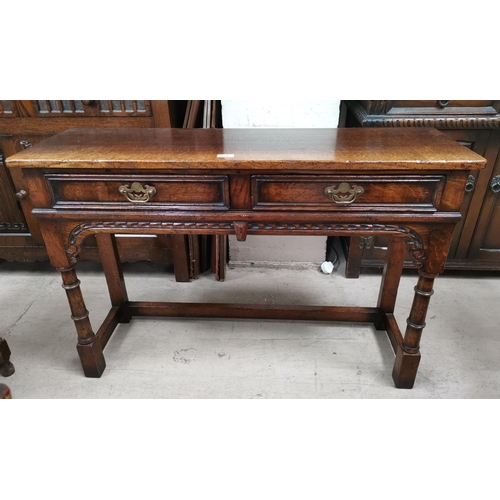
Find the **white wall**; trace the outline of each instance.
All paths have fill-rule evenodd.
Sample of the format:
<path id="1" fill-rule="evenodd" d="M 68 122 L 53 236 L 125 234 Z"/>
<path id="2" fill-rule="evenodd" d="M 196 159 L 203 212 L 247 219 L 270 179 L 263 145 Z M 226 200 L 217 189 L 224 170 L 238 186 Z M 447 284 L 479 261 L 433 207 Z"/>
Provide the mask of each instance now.
<path id="1" fill-rule="evenodd" d="M 222 100 L 222 119 L 224 128 L 257 127 L 298 128 L 337 128 L 339 119 L 340 100 L 285 100 L 281 101 L 251 100 Z"/>
<path id="2" fill-rule="evenodd" d="M 254 100 L 222 100 L 222 119 L 224 128 L 266 127 L 271 128 L 337 128 L 339 119 L 340 100 L 284 100 L 280 101 Z M 299 262 L 320 263 L 324 261 L 326 248 L 326 237 L 320 236 L 255 236 L 248 236 L 246 242 L 238 242 L 234 236 L 229 237 L 230 262 Z"/>

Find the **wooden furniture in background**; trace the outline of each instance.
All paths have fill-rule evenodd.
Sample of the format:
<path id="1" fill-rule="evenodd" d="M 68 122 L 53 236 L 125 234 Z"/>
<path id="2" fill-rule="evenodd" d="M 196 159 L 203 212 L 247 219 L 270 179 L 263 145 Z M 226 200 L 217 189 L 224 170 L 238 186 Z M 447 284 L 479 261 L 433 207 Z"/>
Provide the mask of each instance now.
<path id="1" fill-rule="evenodd" d="M 226 266 L 228 259 L 228 239 L 227 235 L 188 235 L 186 237 L 189 243 L 190 247 L 195 248 L 201 247 L 201 256 L 210 255 L 210 262 L 201 262 L 201 266 L 202 272 L 209 265 L 217 281 L 224 281 L 226 274 Z M 183 126 L 183 128 L 195 128 L 198 126 L 205 129 L 212 128 L 222 128 L 222 118 L 221 114 L 220 101 L 208 100 L 199 100 L 195 101 L 187 101 L 186 111 Z M 200 272 L 196 269 L 192 269 L 192 273 L 196 275 Z M 197 261 L 193 261 L 193 265 L 197 265 Z"/>
<path id="2" fill-rule="evenodd" d="M 470 171 L 484 167 L 485 159 L 433 129 L 408 130 L 396 129 L 225 129 L 101 130 L 83 129 L 67 131 L 7 159 L 8 167 L 21 170 L 52 264 L 60 271 L 78 336 L 77 348 L 86 377 L 100 377 L 105 368 L 103 351 L 117 324 L 129 322 L 133 316 L 176 316 L 372 322 L 378 330 L 386 330 L 396 355 L 392 377 L 397 387 L 412 388 L 420 359 L 419 343 L 435 277 L 443 270 Z M 129 300 L 114 238 L 119 233 L 183 235 L 198 234 L 235 235 L 242 242 L 248 234 L 392 237 L 376 307 L 302 306 L 160 302 L 138 302 Z M 86 237 L 96 234 L 111 300 L 111 308 L 100 329 L 93 331 L 74 267 Z M 406 247 L 417 265 L 419 275 L 404 337 L 393 315 Z M 187 188 L 178 190 L 181 181 Z"/>
<path id="3" fill-rule="evenodd" d="M 461 208 L 462 218 L 454 233 L 446 265 L 446 269 L 483 270 L 500 270 L 500 101 L 489 100 L 479 101 L 442 101 L 341 101 L 341 126 L 347 127 L 406 128 L 432 127 L 440 130 L 452 139 L 474 151 L 487 159 L 487 165 L 484 170 L 471 172 L 465 187 L 465 195 Z M 346 256 L 346 277 L 358 278 L 361 267 L 381 267 L 384 263 L 388 247 L 388 238 L 378 236 L 371 238 L 343 238 L 342 242 Z M 408 253 L 405 266 L 412 267 L 413 263 Z"/>
<path id="4" fill-rule="evenodd" d="M 11 352 L 7 343 L 4 339 L 0 338 L 0 375 L 7 377 L 12 375 L 15 371 L 14 365 L 10 361 Z"/>
<path id="5" fill-rule="evenodd" d="M 26 194 L 26 185 L 19 171 L 14 169 L 9 172 L 5 167 L 5 159 L 9 156 L 40 142 L 64 130 L 75 127 L 110 128 L 121 127 L 160 128 L 181 127 L 188 118 L 191 126 L 201 126 L 187 108 L 188 101 L 134 100 L 34 100 L 18 101 L 0 100 L 0 259 L 27 261 L 48 259 L 37 222 L 31 214 L 32 206 L 29 198 Z M 176 251 L 178 256 L 174 270 L 179 281 L 187 281 L 206 269 L 200 268 L 210 256 L 200 254 L 200 249 L 207 247 L 198 241 L 199 237 L 195 235 L 183 243 L 179 240 L 174 247 L 170 237 L 164 236 L 159 238 L 154 236 L 146 238 L 125 237 L 117 239 L 121 261 L 149 260 L 164 263 L 174 263 Z M 99 260 L 99 255 L 95 239 L 89 239 L 82 250 L 82 259 Z M 219 120 L 220 113 L 214 112 L 213 123 Z M 187 248 L 179 252 L 179 244 L 186 244 Z M 185 255 L 185 260 L 179 260 Z"/>

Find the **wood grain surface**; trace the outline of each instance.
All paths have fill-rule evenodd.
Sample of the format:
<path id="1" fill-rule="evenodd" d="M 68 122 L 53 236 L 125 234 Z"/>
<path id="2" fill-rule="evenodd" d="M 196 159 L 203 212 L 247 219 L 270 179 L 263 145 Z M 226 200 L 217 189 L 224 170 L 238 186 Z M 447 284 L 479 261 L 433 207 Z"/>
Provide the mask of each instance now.
<path id="1" fill-rule="evenodd" d="M 403 129 L 71 129 L 8 158 L 6 163 L 11 167 L 47 167 L 70 168 L 77 162 L 79 168 L 130 168 L 131 164 L 138 165 L 143 169 L 167 168 L 172 169 L 194 168 L 215 170 L 235 167 L 254 170 L 267 169 L 305 170 L 323 168 L 329 170 L 367 169 L 382 168 L 388 170 L 395 168 L 400 170 L 405 166 L 412 170 L 433 169 L 445 163 L 447 169 L 468 170 L 486 162 L 483 158 L 434 129 L 407 130 Z"/>

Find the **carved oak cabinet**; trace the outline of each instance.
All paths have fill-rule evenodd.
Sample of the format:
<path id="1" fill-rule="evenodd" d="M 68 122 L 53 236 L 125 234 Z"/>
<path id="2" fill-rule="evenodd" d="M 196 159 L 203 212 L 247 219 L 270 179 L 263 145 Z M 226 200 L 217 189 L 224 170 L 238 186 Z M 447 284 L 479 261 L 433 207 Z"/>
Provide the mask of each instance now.
<path id="1" fill-rule="evenodd" d="M 367 322 L 387 333 L 395 353 L 393 376 L 396 387 L 412 388 L 420 359 L 420 339 L 435 277 L 442 272 L 469 175 L 484 167 L 485 159 L 433 129 L 408 130 L 394 129 L 144 129 L 137 131 L 122 129 L 72 129 L 7 159 L 9 169 L 21 169 L 52 264 L 60 271 L 78 336 L 77 348 L 86 377 L 101 377 L 106 365 L 102 352 L 116 327 L 136 316 L 181 316 Z M 115 235 L 122 233 L 180 235 L 199 234 L 234 235 L 243 242 L 248 234 L 360 237 L 389 237 L 390 243 L 376 306 L 365 307 L 159 302 L 130 301 L 117 254 Z M 100 329 L 93 330 L 75 269 L 84 240 L 94 234 L 97 240 L 111 301 L 111 308 Z M 404 335 L 400 330 L 393 313 L 406 249 L 420 272 Z"/>
<path id="2" fill-rule="evenodd" d="M 486 158 L 487 164 L 486 169 L 470 173 L 464 189 L 464 199 L 461 207 L 462 219 L 454 232 L 446 265 L 446 269 L 485 270 L 500 270 L 500 100 L 457 100 L 405 100 L 388 101 L 341 101 L 341 126 L 348 127 L 392 128 L 419 128 L 426 127 L 438 129 L 454 140 Z M 347 260 L 346 275 L 353 278 L 358 277 L 361 267 L 382 267 L 387 252 L 388 240 L 382 237 L 342 239 Z M 409 267 L 414 266 L 408 254 L 405 265 Z"/>
<path id="3" fill-rule="evenodd" d="M 108 128 L 125 127 L 141 128 L 148 127 L 166 128 L 181 126 L 185 107 L 185 101 L 142 100 L 0 100 L 0 259 L 25 261 L 44 260 L 48 259 L 38 223 L 31 213 L 33 206 L 27 192 L 26 182 L 19 169 L 6 170 L 5 159 L 65 130 L 76 127 Z M 182 241 L 173 242 L 170 238 L 153 236 L 148 238 L 121 237 L 118 243 L 122 259 L 127 261 L 146 260 L 169 263 L 176 261 L 175 275 L 179 281 L 187 281 L 196 275 L 195 269 L 186 269 L 191 262 L 200 260 L 199 239 L 194 237 L 186 244 Z M 82 252 L 82 257 L 88 259 L 99 259 L 96 241 L 89 238 Z"/>

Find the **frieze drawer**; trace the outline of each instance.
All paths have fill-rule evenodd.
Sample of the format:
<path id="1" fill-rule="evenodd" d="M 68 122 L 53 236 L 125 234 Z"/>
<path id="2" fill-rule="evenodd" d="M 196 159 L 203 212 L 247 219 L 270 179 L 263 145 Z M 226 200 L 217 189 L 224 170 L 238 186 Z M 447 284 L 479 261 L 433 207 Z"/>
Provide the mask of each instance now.
<path id="1" fill-rule="evenodd" d="M 259 175 L 252 177 L 252 205 L 254 209 L 265 210 L 307 210 L 356 211 L 361 209 L 365 211 L 436 211 L 440 200 L 445 180 L 445 176 L 383 176 L 358 175 L 318 176 L 292 176 Z"/>
<path id="2" fill-rule="evenodd" d="M 125 175 L 91 175 L 49 174 L 45 176 L 51 187 L 53 195 L 55 208 L 87 208 L 108 206 L 121 209 L 151 209 L 166 208 L 174 210 L 225 210 L 229 208 L 228 176 Z"/>

